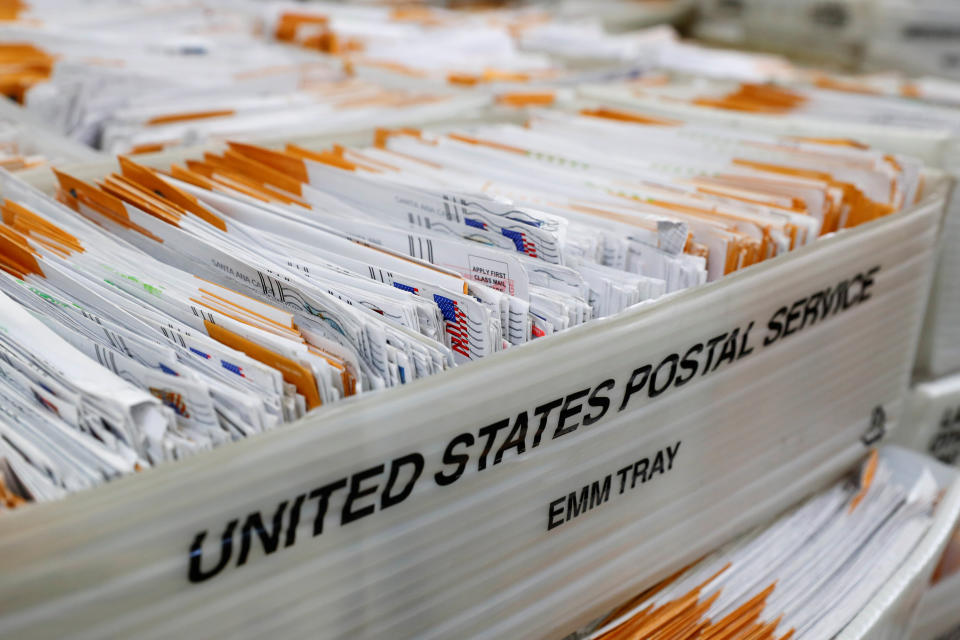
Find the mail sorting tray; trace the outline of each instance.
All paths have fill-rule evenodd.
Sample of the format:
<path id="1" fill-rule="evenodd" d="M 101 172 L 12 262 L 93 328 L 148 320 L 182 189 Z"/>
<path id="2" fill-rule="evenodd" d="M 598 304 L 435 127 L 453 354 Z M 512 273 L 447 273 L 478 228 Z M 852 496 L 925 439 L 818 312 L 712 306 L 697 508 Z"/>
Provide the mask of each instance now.
<path id="1" fill-rule="evenodd" d="M 414 384 L 338 403 L 292 426 L 126 478 L 64 500 L 16 510 L 0 519 L 0 635 L 13 637 L 212 636 L 259 637 L 268 632 L 288 637 L 559 638 L 838 477 L 897 425 L 932 275 L 933 256 L 949 181 L 931 172 L 918 205 L 722 279 Z M 846 292 L 843 306 L 786 337 L 769 327 L 773 314 L 837 286 Z M 677 386 L 674 365 L 680 354 L 717 337 L 735 346 L 735 355 Z M 499 454 L 508 425 L 528 424 L 524 445 Z M 539 428 L 543 406 L 567 406 L 572 415 L 560 430 L 555 410 Z M 577 406 L 597 420 L 580 424 Z"/>

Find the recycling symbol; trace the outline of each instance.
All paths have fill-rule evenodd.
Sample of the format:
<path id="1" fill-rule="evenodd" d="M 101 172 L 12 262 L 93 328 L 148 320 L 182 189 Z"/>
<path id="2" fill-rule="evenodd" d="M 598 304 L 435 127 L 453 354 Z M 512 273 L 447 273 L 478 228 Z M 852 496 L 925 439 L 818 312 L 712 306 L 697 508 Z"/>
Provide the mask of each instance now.
<path id="1" fill-rule="evenodd" d="M 865 446 L 871 446 L 882 439 L 886 433 L 886 414 L 882 406 L 878 405 L 873 410 L 870 425 L 864 433 L 861 439 Z"/>

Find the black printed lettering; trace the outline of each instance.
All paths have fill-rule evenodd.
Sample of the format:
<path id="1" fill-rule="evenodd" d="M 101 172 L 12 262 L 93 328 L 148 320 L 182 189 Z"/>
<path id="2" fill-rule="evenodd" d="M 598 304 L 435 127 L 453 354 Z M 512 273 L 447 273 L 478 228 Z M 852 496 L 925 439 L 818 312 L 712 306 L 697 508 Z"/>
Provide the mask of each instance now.
<path id="1" fill-rule="evenodd" d="M 774 314 L 768 323 L 768 330 L 771 332 L 764 338 L 763 343 L 764 347 L 771 345 L 779 339 L 783 330 L 782 321 L 778 319 L 787 314 L 787 307 L 780 307 Z"/>
<path id="2" fill-rule="evenodd" d="M 415 484 L 423 472 L 425 461 L 421 454 L 415 452 L 393 460 L 390 466 L 390 472 L 381 497 L 381 509 L 385 509 L 396 505 L 404 501 L 412 492 Z M 392 493 L 395 485 L 400 475 L 400 469 L 405 466 L 412 466 L 410 476 L 405 485 L 396 494 Z"/>
<path id="3" fill-rule="evenodd" d="M 863 292 L 863 274 L 857 274 L 851 281 L 846 292 L 843 308 L 845 310 L 858 303 Z M 858 286 L 857 294 L 851 299 L 850 293 L 853 289 L 854 286 Z"/>
<path id="4" fill-rule="evenodd" d="M 510 422 L 509 419 L 503 419 L 499 421 L 481 428 L 478 432 L 479 437 L 487 437 L 486 443 L 478 459 L 478 470 L 481 471 L 485 469 L 487 465 L 487 456 L 491 450 L 497 434 L 503 429 L 509 427 Z"/>
<path id="5" fill-rule="evenodd" d="M 800 327 L 801 330 L 807 326 L 808 320 L 811 327 L 817 322 L 820 301 L 822 294 L 821 292 L 817 292 L 808 298 L 803 310 L 803 318 Z"/>
<path id="6" fill-rule="evenodd" d="M 821 319 L 825 319 L 829 315 L 837 294 L 837 290 L 833 288 L 829 287 L 823 291 L 821 295 Z"/>
<path id="7" fill-rule="evenodd" d="M 295 499 L 291 509 L 284 544 L 284 548 L 290 547 L 295 543 L 297 530 L 298 529 L 302 505 L 308 495 L 300 494 Z"/>
<path id="8" fill-rule="evenodd" d="M 627 492 L 627 476 L 631 477 L 630 489 L 634 490 L 673 469 L 681 443 L 677 442 L 657 450 L 654 455 L 643 457 L 630 464 L 583 485 L 577 489 L 548 503 L 548 522 L 547 529 L 551 530 L 585 514 Z M 614 474 L 619 478 L 619 491 L 614 494 Z"/>
<path id="9" fill-rule="evenodd" d="M 871 298 L 870 288 L 874 285 L 874 277 L 881 267 L 878 265 L 871 268 L 864 274 L 862 288 L 859 302 L 863 303 Z"/>
<path id="10" fill-rule="evenodd" d="M 620 478 L 620 487 L 619 494 L 623 494 L 625 490 L 626 484 L 627 475 L 632 468 L 632 464 L 631 464 L 616 471 L 616 475 Z"/>
<path id="11" fill-rule="evenodd" d="M 592 408 L 599 409 L 598 413 L 594 415 L 584 415 L 583 422 L 583 426 L 589 426 L 602 419 L 609 409 L 610 405 L 610 399 L 604 395 L 600 395 L 602 391 L 611 390 L 615 387 L 615 380 L 611 379 L 607 379 L 595 388 L 588 399 L 587 404 Z"/>
<path id="12" fill-rule="evenodd" d="M 843 281 L 838 284 L 835 290 L 835 303 L 831 313 L 835 315 L 840 311 L 847 308 L 847 297 L 848 285 L 847 281 Z"/>
<path id="13" fill-rule="evenodd" d="M 552 410 L 560 406 L 563 402 L 562 398 L 557 399 L 537 407 L 534 413 L 535 416 L 540 416 L 540 421 L 532 444 L 532 448 L 535 448 L 540 445 L 542 435 L 546 427 L 549 415 Z"/>
<path id="14" fill-rule="evenodd" d="M 735 359 L 737 351 L 737 340 L 739 336 L 739 328 L 735 328 L 730 334 L 724 343 L 719 356 L 713 369 L 714 371 L 719 368 L 723 362 L 733 363 Z"/>
<path id="15" fill-rule="evenodd" d="M 703 343 L 697 343 L 688 349 L 680 363 L 680 369 L 690 373 L 685 376 L 682 374 L 676 378 L 675 386 L 679 387 L 684 385 L 692 379 L 697 373 L 700 361 L 693 357 L 694 354 L 699 354 L 703 349 Z"/>
<path id="16" fill-rule="evenodd" d="M 787 315 L 782 337 L 786 337 L 796 332 L 800 328 L 793 325 L 799 319 L 801 315 L 801 308 L 806 302 L 806 298 L 795 301 L 791 306 Z"/>
<path id="17" fill-rule="evenodd" d="M 527 413 L 524 411 L 518 414 L 511 431 L 507 438 L 498 450 L 494 460 L 494 465 L 500 464 L 506 451 L 513 449 L 517 449 L 517 456 L 522 455 L 525 451 L 525 442 L 527 434 Z"/>
<path id="18" fill-rule="evenodd" d="M 325 516 L 327 512 L 329 504 L 329 498 L 333 492 L 346 487 L 347 483 L 347 479 L 343 478 L 334 482 L 311 491 L 309 495 L 310 499 L 317 499 L 318 503 L 317 514 L 314 521 L 313 536 L 315 537 L 322 534 L 324 525 Z"/>
<path id="19" fill-rule="evenodd" d="M 354 474 L 350 480 L 350 488 L 342 510 L 341 526 L 345 525 L 372 514 L 375 510 L 375 505 L 371 504 L 355 509 L 354 504 L 358 500 L 374 494 L 377 490 L 377 485 L 362 487 L 363 482 L 383 473 L 385 466 L 380 464 Z"/>
<path id="20" fill-rule="evenodd" d="M 272 521 L 272 531 L 267 531 L 259 511 L 249 514 L 242 528 L 241 537 L 241 548 L 238 556 L 237 567 L 245 564 L 249 555 L 253 533 L 257 534 L 266 555 L 271 554 L 277 550 L 279 544 L 283 518 L 288 502 L 284 501 L 279 504 Z"/>
<path id="21" fill-rule="evenodd" d="M 649 394 L 651 398 L 658 396 L 668 389 L 675 379 L 679 360 L 679 354 L 673 353 L 666 357 L 654 371 L 650 379 Z M 660 373 L 664 366 L 670 364 L 669 375 L 660 376 Z M 657 384 L 658 378 L 662 381 L 662 385 L 658 388 Z"/>
<path id="22" fill-rule="evenodd" d="M 474 444 L 475 440 L 473 435 L 469 433 L 461 433 L 450 441 L 445 450 L 442 461 L 444 465 L 457 465 L 453 471 L 446 473 L 439 471 L 434 476 L 435 481 L 438 486 L 447 486 L 457 481 L 463 474 L 469 460 L 469 454 L 464 453 L 458 454 L 453 451 L 459 445 L 466 447 L 470 447 Z"/>
<path id="23" fill-rule="evenodd" d="M 736 357 L 737 361 L 753 352 L 753 347 L 748 347 L 749 339 L 749 335 L 755 323 L 751 321 L 743 333 L 739 351 Z"/>
<path id="24" fill-rule="evenodd" d="M 631 483 L 631 489 L 635 488 L 638 479 L 640 479 L 642 483 L 646 481 L 646 475 L 649 464 L 649 460 L 647 458 L 643 458 L 636 461 L 633 466 L 633 471 Z"/>
<path id="25" fill-rule="evenodd" d="M 562 510 L 565 498 L 561 498 L 554 500 L 550 503 L 548 513 L 548 530 L 551 530 L 556 527 L 561 525 L 564 521 L 562 518 L 563 514 Z"/>
<path id="26" fill-rule="evenodd" d="M 589 486 L 585 486 L 580 490 L 579 495 L 576 491 L 569 494 L 567 500 L 566 521 L 577 517 L 588 509 L 589 490 Z"/>
<path id="27" fill-rule="evenodd" d="M 647 479 L 652 479 L 654 475 L 664 473 L 664 456 L 663 451 L 658 451 L 655 456 L 653 462 L 651 466 L 649 475 Z"/>
<path id="28" fill-rule="evenodd" d="M 233 534 L 240 521 L 232 520 L 227 525 L 221 537 L 220 556 L 213 568 L 207 571 L 202 570 L 202 554 L 203 542 L 207 535 L 207 531 L 202 531 L 196 534 L 195 538 L 190 548 L 188 578 L 190 582 L 197 583 L 205 581 L 219 574 L 229 562 L 232 552 Z"/>
<path id="29" fill-rule="evenodd" d="M 710 367 L 713 361 L 714 352 L 716 345 L 727 337 L 727 332 L 710 339 L 707 343 L 708 351 L 708 355 L 706 363 L 705 363 L 702 375 L 706 375 L 710 371 Z"/>
<path id="30" fill-rule="evenodd" d="M 666 450 L 669 459 L 668 464 L 667 471 L 672 470 L 674 460 L 679 450 L 682 441 L 678 441 L 672 448 L 668 446 Z"/>
<path id="31" fill-rule="evenodd" d="M 623 411 L 627 405 L 632 395 L 641 390 L 645 385 L 649 377 L 652 367 L 649 365 L 646 365 L 634 370 L 627 385 L 620 405 L 618 411 Z"/>
<path id="32" fill-rule="evenodd" d="M 564 405 L 559 415 L 558 422 L 553 437 L 555 439 L 573 432 L 579 427 L 579 422 L 575 422 L 567 426 L 567 420 L 579 414 L 583 408 L 581 403 L 577 401 L 589 394 L 591 389 L 587 388 L 568 395 L 565 400 Z M 572 401 L 577 403 L 571 406 Z"/>
<path id="33" fill-rule="evenodd" d="M 606 502 L 610 499 L 611 481 L 611 476 L 607 474 L 602 481 L 595 481 L 591 484 L 590 495 L 589 510 Z"/>

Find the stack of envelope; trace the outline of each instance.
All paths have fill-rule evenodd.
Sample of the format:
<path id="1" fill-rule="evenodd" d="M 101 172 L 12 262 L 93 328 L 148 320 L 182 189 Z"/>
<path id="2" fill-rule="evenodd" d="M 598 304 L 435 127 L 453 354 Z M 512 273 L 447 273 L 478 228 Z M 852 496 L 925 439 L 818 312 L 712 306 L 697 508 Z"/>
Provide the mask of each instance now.
<path id="1" fill-rule="evenodd" d="M 624 79 L 661 60 L 664 46 L 681 47 L 669 27 L 618 35 L 607 32 L 599 18 L 585 19 L 583 7 L 527 7 L 470 12 L 417 6 L 396 7 L 334 3 L 227 3 L 211 0 L 164 3 L 152 0 L 123 3 L 101 0 L 79 7 L 63 0 L 42 0 L 21 6 L 0 23 L 0 56 L 5 64 L 0 73 L 0 87 L 57 133 L 110 153 L 138 153 L 228 139 L 274 139 L 368 130 L 375 125 L 415 125 L 485 114 L 492 104 L 508 109 L 567 101 L 578 83 Z M 658 2 L 656 9 L 673 11 L 686 3 Z"/>
<path id="2" fill-rule="evenodd" d="M 309 149 L 291 143 L 278 150 L 240 142 L 156 170 L 121 157 L 118 171 L 89 182 L 58 170 L 58 202 L 7 178 L 0 241 L 1 288 L 9 315 L 10 357 L 4 378 L 12 403 L 21 408 L 19 436 L 30 444 L 3 451 L 12 475 L 6 482 L 23 498 L 43 499 L 107 478 L 276 427 L 342 398 L 410 382 L 724 276 L 815 242 L 817 238 L 912 206 L 920 193 L 922 164 L 911 158 L 823 140 L 782 138 L 598 108 L 576 112 L 536 109 L 525 127 L 499 123 L 452 130 L 381 129 L 372 147 Z M 825 317 L 849 303 L 850 291 L 823 301 L 814 314 Z M 781 331 L 795 331 L 801 320 L 783 312 Z M 46 439 L 26 427 L 39 417 L 46 421 Z M 870 297 L 870 273 L 857 284 L 856 296 Z M 76 368 L 57 371 L 49 363 L 76 360 Z M 27 455 L 53 446 L 56 457 Z"/>
<path id="3" fill-rule="evenodd" d="M 455 115 L 462 117 L 488 104 L 490 98 L 399 86 L 388 87 L 348 77 L 341 61 L 310 50 L 274 43 L 259 35 L 261 5 L 242 3 L 195 2 L 163 3 L 150 0 L 122 4 L 104 0 L 80 7 L 70 2 L 36 2 L 15 21 L 0 22 L 0 56 L 5 62 L 0 78 L 4 92 L 21 103 L 52 132 L 111 153 L 156 151 L 178 145 L 196 145 L 215 140 L 360 130 L 379 125 L 427 122 Z"/>
<path id="4" fill-rule="evenodd" d="M 589 97 L 616 97 L 624 102 L 650 108 L 660 105 L 666 112 L 685 113 L 691 106 L 746 115 L 779 116 L 788 115 L 795 118 L 850 122 L 856 125 L 866 124 L 893 128 L 906 127 L 933 129 L 951 127 L 957 120 L 957 113 L 952 109 L 896 98 L 924 90 L 907 82 L 899 85 L 900 96 L 894 93 L 895 87 L 883 89 L 883 80 L 878 77 L 871 84 L 868 76 L 859 87 L 857 81 L 815 72 L 794 72 L 787 82 L 789 86 L 765 85 L 758 82 L 713 79 L 704 76 L 661 78 L 659 82 L 644 80 L 633 83 L 585 86 L 582 93 Z M 928 91 L 937 92 L 932 86 Z"/>
<path id="5" fill-rule="evenodd" d="M 776 55 L 716 48 L 681 39 L 675 28 L 665 25 L 624 33 L 611 33 L 590 22 L 551 22 L 529 27 L 520 33 L 519 42 L 525 49 L 546 53 L 573 68 L 597 69 L 622 67 L 644 71 L 641 77 L 644 81 L 651 81 L 659 77 L 657 72 L 686 73 L 703 76 L 712 76 L 759 82 L 770 80 L 793 79 L 800 70 L 785 58 Z"/>
<path id="6" fill-rule="evenodd" d="M 418 78 L 446 72 L 452 81 L 483 83 L 497 80 L 520 82 L 563 74 L 563 67 L 543 53 L 568 57 L 626 57 L 641 51 L 652 39 L 660 38 L 671 29 L 662 26 L 648 31 L 623 32 L 623 28 L 661 24 L 689 9 L 691 3 L 672 1 L 638 2 L 615 0 L 583 2 L 569 0 L 548 5 L 535 3 L 527 7 L 467 12 L 435 8 L 353 6 L 330 2 L 267 4 L 264 29 L 278 39 L 339 56 L 361 66 L 376 66 Z"/>
<path id="7" fill-rule="evenodd" d="M 651 81 L 581 87 L 582 96 L 635 111 L 638 117 L 677 117 L 718 126 L 744 127 L 784 135 L 842 138 L 852 145 L 870 143 L 884 150 L 918 157 L 957 176 L 960 165 L 960 116 L 955 109 L 935 102 L 951 103 L 951 85 L 947 83 L 913 86 L 909 83 L 899 85 L 901 92 L 914 93 L 925 91 L 939 97 L 930 102 L 895 95 L 897 84 L 875 79 L 872 83 L 807 72 L 790 85 L 773 85 L 696 77 L 676 78 L 665 77 L 658 83 Z M 943 251 L 917 360 L 917 370 L 927 376 L 940 376 L 960 369 L 960 350 L 956 336 L 960 329 L 955 320 L 960 301 L 955 274 L 960 273 L 960 258 L 954 251 Z M 960 199 L 955 198 L 950 201 L 945 230 L 948 245 L 960 236 Z"/>
<path id="8" fill-rule="evenodd" d="M 488 96 L 504 107 L 541 106 L 566 99 L 573 86 L 580 82 L 635 75 L 641 58 L 672 32 L 668 29 L 619 35 L 609 34 L 598 17 L 580 7 L 527 7 L 468 12 L 434 8 L 354 6 L 331 2 L 313 2 L 308 5 L 290 3 L 268 4 L 264 10 L 264 31 L 280 41 L 323 52 L 332 60 L 341 61 L 350 73 L 391 86 L 418 87 L 426 90 L 455 89 Z M 669 10 L 682 3 L 655 3 Z M 602 8 L 590 3 L 594 11 Z"/>
<path id="9" fill-rule="evenodd" d="M 902 570 L 930 532 L 940 489 L 936 478 L 922 462 L 910 470 L 874 452 L 861 469 L 859 482 L 845 481 L 811 498 L 771 524 L 734 541 L 620 607 L 592 625 L 593 630 L 583 635 L 590 640 L 623 640 L 637 638 L 679 639 L 700 638 L 787 640 L 856 637 L 857 617 L 870 608 L 871 601 Z M 948 552 L 939 571 L 946 571 L 957 561 Z"/>
<path id="10" fill-rule="evenodd" d="M 935 105 L 952 106 L 960 106 L 960 85 L 957 81 L 935 76 L 913 76 L 898 72 L 882 72 L 863 74 L 845 74 L 829 73 L 821 70 L 796 67 L 790 72 L 779 77 L 769 78 L 787 85 L 819 88 L 866 95 L 906 98 Z"/>

